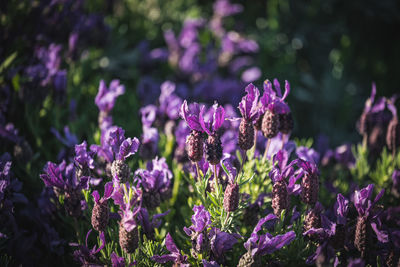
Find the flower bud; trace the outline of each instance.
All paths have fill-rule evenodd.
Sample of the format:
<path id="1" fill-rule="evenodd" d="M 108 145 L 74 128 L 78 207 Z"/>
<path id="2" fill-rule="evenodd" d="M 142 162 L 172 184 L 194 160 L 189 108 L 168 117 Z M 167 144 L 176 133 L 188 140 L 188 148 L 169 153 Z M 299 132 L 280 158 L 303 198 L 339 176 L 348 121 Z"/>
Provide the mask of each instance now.
<path id="1" fill-rule="evenodd" d="M 279 131 L 279 115 L 268 109 L 267 109 L 263 117 L 262 124 L 262 131 L 265 137 L 270 139 L 271 138 L 275 137 L 278 133 Z"/>
<path id="2" fill-rule="evenodd" d="M 393 117 L 388 126 L 386 137 L 386 143 L 389 149 L 389 150 L 393 151 L 393 154 L 395 154 L 396 149 L 400 144 L 400 125 L 397 117 Z"/>
<path id="3" fill-rule="evenodd" d="M 279 180 L 281 181 L 276 181 L 273 186 L 272 195 L 272 206 L 275 215 L 280 216 L 281 212 L 289 207 L 290 201 L 289 194 L 288 194 L 286 182 L 283 180 Z"/>
<path id="4" fill-rule="evenodd" d="M 307 212 L 304 222 L 304 231 L 307 231 L 311 229 L 312 228 L 321 228 L 321 219 L 320 215 L 321 211 L 315 208 L 313 208 Z M 309 234 L 308 236 L 313 239 L 313 235 Z"/>
<path id="5" fill-rule="evenodd" d="M 370 250 L 371 242 L 371 231 L 370 227 L 368 223 L 368 218 L 364 216 L 360 217 L 360 215 L 357 219 L 357 220 L 354 243 L 355 247 L 360 251 L 361 255 L 361 257 L 365 259 Z"/>
<path id="6" fill-rule="evenodd" d="M 222 144 L 220 138 L 218 134 L 214 132 L 213 134 L 208 136 L 208 138 L 206 142 L 206 156 L 207 160 L 211 165 L 215 165 L 219 164 L 220 160 L 222 159 L 223 153 Z"/>
<path id="7" fill-rule="evenodd" d="M 203 155 L 203 141 L 202 132 L 198 131 L 192 130 L 190 135 L 187 140 L 187 151 L 189 159 L 193 162 L 198 162 L 202 159 Z"/>
<path id="8" fill-rule="evenodd" d="M 253 257 L 250 252 L 246 252 L 246 253 L 242 255 L 237 266 L 240 267 L 260 267 L 262 266 L 261 262 L 260 257 L 253 258 Z"/>
<path id="9" fill-rule="evenodd" d="M 107 201 L 102 201 L 102 199 L 99 203 L 95 203 L 94 208 L 93 206 L 91 221 L 92 225 L 95 230 L 100 232 L 105 230 L 107 226 L 109 218 L 109 209 Z"/>
<path id="10" fill-rule="evenodd" d="M 242 118 L 239 128 L 239 139 L 238 144 L 241 149 L 246 151 L 252 148 L 254 144 L 254 127 L 251 121 L 245 120 L 247 119 Z"/>
<path id="11" fill-rule="evenodd" d="M 238 207 L 239 201 L 239 185 L 235 183 L 229 183 L 225 191 L 223 203 L 224 210 L 227 212 L 231 212 L 235 211 Z"/>
<path id="12" fill-rule="evenodd" d="M 119 181 L 119 182 L 124 183 L 128 181 L 129 176 L 130 172 L 130 168 L 129 167 L 126 163 L 121 160 L 114 160 L 111 167 L 111 173 L 113 177 L 117 177 Z"/>
<path id="13" fill-rule="evenodd" d="M 119 243 L 121 248 L 127 253 L 133 253 L 138 247 L 139 236 L 138 227 L 136 226 L 133 230 L 129 232 L 126 230 L 121 222 L 119 226 Z"/>
<path id="14" fill-rule="evenodd" d="M 305 173 L 301 183 L 302 190 L 301 193 L 301 198 L 304 203 L 312 206 L 316 203 L 318 199 L 319 183 L 319 177 L 317 173 L 311 172 L 313 173 Z"/>

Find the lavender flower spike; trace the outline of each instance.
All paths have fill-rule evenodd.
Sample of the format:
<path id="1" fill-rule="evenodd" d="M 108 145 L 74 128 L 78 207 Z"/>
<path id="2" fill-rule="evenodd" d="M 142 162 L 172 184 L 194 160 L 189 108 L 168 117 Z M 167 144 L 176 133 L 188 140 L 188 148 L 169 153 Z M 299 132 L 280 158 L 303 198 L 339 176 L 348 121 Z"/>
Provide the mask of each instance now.
<path id="1" fill-rule="evenodd" d="M 93 230 L 89 230 L 86 236 L 86 238 L 85 245 L 81 245 L 74 243 L 73 243 L 69 245 L 78 247 L 78 250 L 74 251 L 73 255 L 75 260 L 85 266 L 96 265 L 101 263 L 99 259 L 97 258 L 96 254 L 98 254 L 105 246 L 105 239 L 104 232 L 101 232 L 99 236 L 101 243 L 100 247 L 96 249 L 96 245 L 91 249 L 89 249 L 88 244 L 88 240 L 89 236 L 92 231 Z"/>
<path id="2" fill-rule="evenodd" d="M 113 192 L 113 186 L 112 182 L 108 182 L 105 186 L 104 195 L 101 199 L 100 196 L 97 190 L 95 190 L 92 194 L 93 197 L 95 201 L 95 204 L 93 208 L 92 213 L 91 222 L 94 229 L 100 232 L 105 230 L 107 226 L 109 218 L 109 209 L 107 200 L 110 198 Z"/>
<path id="3" fill-rule="evenodd" d="M 174 262 L 177 266 L 185 267 L 189 267 L 190 266 L 187 262 L 188 258 L 186 255 L 182 255 L 174 242 L 174 241 L 169 233 L 168 232 L 165 241 L 166 247 L 170 254 L 164 255 L 156 255 L 151 258 L 154 261 L 158 263 L 164 264 L 170 261 Z"/>
<path id="4" fill-rule="evenodd" d="M 202 134 L 204 131 L 200 123 L 200 106 L 196 103 L 191 104 L 191 110 L 189 110 L 186 99 L 183 103 L 180 112 L 180 116 L 185 120 L 191 130 L 191 133 L 186 140 L 188 156 L 192 162 L 198 162 L 202 160 L 203 154 L 203 139 Z M 198 168 L 198 164 L 196 164 L 197 170 Z"/>
<path id="5" fill-rule="evenodd" d="M 254 128 L 253 124 L 258 120 L 259 114 L 257 104 L 258 106 L 258 99 L 260 94 L 258 89 L 252 84 L 249 84 L 246 88 L 247 95 L 243 97 L 241 102 L 240 102 L 238 107 L 241 113 L 242 117 L 239 128 L 239 142 L 238 140 L 239 147 L 245 151 L 253 147 L 254 143 Z"/>
<path id="6" fill-rule="evenodd" d="M 384 243 L 388 242 L 388 236 L 384 233 L 378 230 L 376 222 L 376 217 L 373 213 L 373 209 L 375 205 L 384 194 L 384 189 L 382 189 L 372 202 L 370 199 L 375 185 L 371 184 L 359 191 L 355 191 L 353 201 L 357 211 L 359 215 L 357 220 L 354 243 L 355 247 L 360 251 L 362 257 L 365 258 L 373 251 L 373 246 L 376 245 L 372 242 L 371 229 L 372 228 L 377 236 L 378 240 Z"/>

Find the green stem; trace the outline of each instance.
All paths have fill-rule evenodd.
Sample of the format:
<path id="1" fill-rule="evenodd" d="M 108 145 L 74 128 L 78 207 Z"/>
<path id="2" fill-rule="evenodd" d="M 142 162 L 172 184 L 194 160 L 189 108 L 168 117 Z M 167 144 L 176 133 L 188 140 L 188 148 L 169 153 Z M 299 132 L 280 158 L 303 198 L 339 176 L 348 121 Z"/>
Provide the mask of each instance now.
<path id="1" fill-rule="evenodd" d="M 200 172 L 198 162 L 195 162 L 195 164 L 197 172 L 197 178 L 199 182 L 200 180 Z"/>
<path id="2" fill-rule="evenodd" d="M 264 161 L 267 157 L 268 152 L 271 141 L 271 139 L 268 139 L 267 143 L 263 157 L 263 159 Z"/>
<path id="3" fill-rule="evenodd" d="M 214 167 L 213 166 L 214 170 L 214 183 L 217 196 L 218 199 L 219 196 L 219 189 L 218 180 L 217 173 L 217 169 L 216 165 L 213 165 Z"/>

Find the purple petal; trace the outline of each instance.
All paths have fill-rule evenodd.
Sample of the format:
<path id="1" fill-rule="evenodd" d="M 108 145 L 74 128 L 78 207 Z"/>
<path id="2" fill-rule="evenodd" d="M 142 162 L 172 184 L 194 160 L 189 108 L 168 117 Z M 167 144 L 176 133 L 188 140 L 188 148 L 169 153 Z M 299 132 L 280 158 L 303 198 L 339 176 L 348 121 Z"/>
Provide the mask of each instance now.
<path id="1" fill-rule="evenodd" d="M 130 138 L 125 139 L 122 143 L 119 149 L 119 153 L 117 159 L 121 160 L 125 160 L 129 157 L 137 152 L 140 143 L 138 139 L 136 137 L 132 139 Z"/>
<path id="2" fill-rule="evenodd" d="M 374 231 L 376 234 L 377 238 L 380 242 L 385 243 L 389 242 L 389 238 L 387 233 L 383 231 L 381 231 L 377 228 L 377 224 L 373 222 L 372 224 L 371 222 L 371 226 Z"/>
<path id="3" fill-rule="evenodd" d="M 218 107 L 217 108 L 215 104 L 214 106 L 214 110 L 215 109 L 213 117 L 213 123 L 212 128 L 213 126 L 213 131 L 217 131 L 222 125 L 224 121 L 225 113 L 225 111 L 223 107 L 222 106 Z"/>
<path id="4" fill-rule="evenodd" d="M 338 222 L 339 223 L 344 225 L 345 223 L 346 225 L 346 217 L 348 212 L 349 206 L 349 202 L 343 195 L 339 193 L 337 196 L 337 205 L 336 214 Z"/>
<path id="5" fill-rule="evenodd" d="M 277 219 L 277 215 L 276 217 L 274 214 L 270 214 L 265 217 L 259 220 L 259 221 L 255 227 L 253 231 L 253 233 L 255 233 L 259 232 L 262 228 L 263 225 L 268 221 L 275 219 Z"/>
<path id="6" fill-rule="evenodd" d="M 104 232 L 100 232 L 99 239 L 100 237 L 101 244 L 99 248 L 93 253 L 96 254 L 102 250 L 105 246 L 106 242 L 105 240 L 105 236 Z"/>
<path id="7" fill-rule="evenodd" d="M 168 250 L 169 251 L 174 254 L 180 254 L 180 252 L 171 236 L 170 233 L 167 233 L 167 235 L 165 239 L 165 243 L 166 247 Z"/>
<path id="8" fill-rule="evenodd" d="M 105 184 L 105 188 L 103 197 L 104 199 L 108 199 L 110 198 L 112 194 L 114 189 L 113 184 L 112 182 L 109 182 Z"/>
<path id="9" fill-rule="evenodd" d="M 110 256 L 112 264 L 112 267 L 125 267 L 126 265 L 124 257 L 119 257 L 114 251 Z"/>
<path id="10" fill-rule="evenodd" d="M 280 249 L 284 246 L 287 245 L 293 241 L 296 237 L 296 235 L 294 231 L 290 231 L 282 235 L 278 235 L 268 240 L 268 239 L 260 245 L 259 251 L 256 253 L 260 255 L 270 254 Z"/>
<path id="11" fill-rule="evenodd" d="M 209 123 L 206 123 L 204 120 L 204 118 L 205 106 L 202 106 L 200 110 L 199 117 L 199 122 L 202 128 L 207 134 L 211 135 L 212 133 L 209 127 Z"/>
<path id="12" fill-rule="evenodd" d="M 92 195 L 95 201 L 95 203 L 99 203 L 100 197 L 100 196 L 97 190 L 96 190 L 94 191 L 93 191 Z"/>
<path id="13" fill-rule="evenodd" d="M 282 98 L 282 92 L 281 90 L 279 81 L 275 78 L 273 81 L 275 89 L 276 92 L 278 97 L 281 98 Z"/>
<path id="14" fill-rule="evenodd" d="M 243 97 L 238 107 L 242 115 L 242 117 L 248 120 L 253 120 L 257 119 L 258 112 L 257 111 L 258 99 L 260 94 L 258 88 L 254 86 L 254 85 L 250 83 L 246 88 L 245 90 L 247 93 L 247 95 Z"/>

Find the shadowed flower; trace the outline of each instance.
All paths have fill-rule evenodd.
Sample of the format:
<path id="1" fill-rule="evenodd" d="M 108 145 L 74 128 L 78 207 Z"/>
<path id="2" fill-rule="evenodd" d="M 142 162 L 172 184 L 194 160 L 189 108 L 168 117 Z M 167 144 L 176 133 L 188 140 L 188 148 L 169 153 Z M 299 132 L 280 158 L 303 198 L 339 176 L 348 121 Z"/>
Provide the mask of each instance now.
<path id="1" fill-rule="evenodd" d="M 100 232 L 99 236 L 101 243 L 101 245 L 96 250 L 96 246 L 95 244 L 91 250 L 88 246 L 88 240 L 89 236 L 92 231 L 90 229 L 86 236 L 86 238 L 85 245 L 81 245 L 74 243 L 69 244 L 72 246 L 78 247 L 78 250 L 75 250 L 73 254 L 75 261 L 76 261 L 85 266 L 100 264 L 102 264 L 96 255 L 97 254 L 105 247 L 105 237 L 104 232 Z"/>
<path id="2" fill-rule="evenodd" d="M 224 232 L 217 228 L 212 228 L 208 235 L 208 237 L 210 241 L 211 250 L 211 254 L 210 258 L 222 264 L 225 262 L 225 253 L 232 249 L 235 244 L 237 243 L 237 239 L 241 238 L 242 237 L 238 234 L 232 234 Z"/>
<path id="3" fill-rule="evenodd" d="M 378 231 L 378 222 L 380 222 L 376 220 L 378 214 L 373 210 L 376 204 L 383 195 L 385 190 L 383 189 L 380 191 L 373 201 L 370 200 L 373 192 L 374 185 L 372 183 L 366 187 L 360 190 L 356 190 L 353 197 L 353 202 L 357 211 L 359 215 L 357 221 L 354 244 L 356 248 L 360 251 L 362 257 L 364 258 L 371 253 L 374 243 L 372 242 L 371 229 L 375 232 L 376 236 L 380 242 L 387 243 L 388 241 L 388 235 L 382 231 Z"/>
<path id="4" fill-rule="evenodd" d="M 92 212 L 91 222 L 94 229 L 98 231 L 104 231 L 106 228 L 108 223 L 109 217 L 108 199 L 110 198 L 113 192 L 113 186 L 112 182 L 109 182 L 105 184 L 105 188 L 103 197 L 100 198 L 100 196 L 97 190 L 93 191 L 92 195 L 94 199 L 95 203 Z"/>
<path id="5" fill-rule="evenodd" d="M 152 220 L 150 222 L 149 214 L 147 210 L 147 209 L 142 207 L 139 212 L 137 217 L 138 221 L 141 225 L 144 233 L 148 239 L 154 239 L 154 229 L 160 227 L 161 223 L 161 218 L 169 214 L 170 210 L 168 210 L 165 212 L 160 214 L 156 214 L 152 216 Z"/>
<path id="6" fill-rule="evenodd" d="M 170 253 L 171 254 L 161 255 L 156 255 L 151 258 L 154 261 L 158 263 L 164 264 L 170 261 L 174 262 L 177 266 L 185 267 L 189 267 L 190 266 L 187 262 L 188 258 L 186 255 L 182 255 L 174 242 L 174 241 L 169 233 L 167 233 L 167 235 L 165 239 L 165 244 L 167 249 Z"/>
<path id="7" fill-rule="evenodd" d="M 249 239 L 245 242 L 244 246 L 247 251 L 241 258 L 239 262 L 239 266 L 249 266 L 245 264 L 253 263 L 259 261 L 260 257 L 267 254 L 271 254 L 276 251 L 289 244 L 294 240 L 296 236 L 294 230 L 281 235 L 272 236 L 272 235 L 268 233 L 260 235 L 258 233 L 262 230 L 264 223 L 278 218 L 274 214 L 269 214 L 258 222 L 251 235 Z"/>

